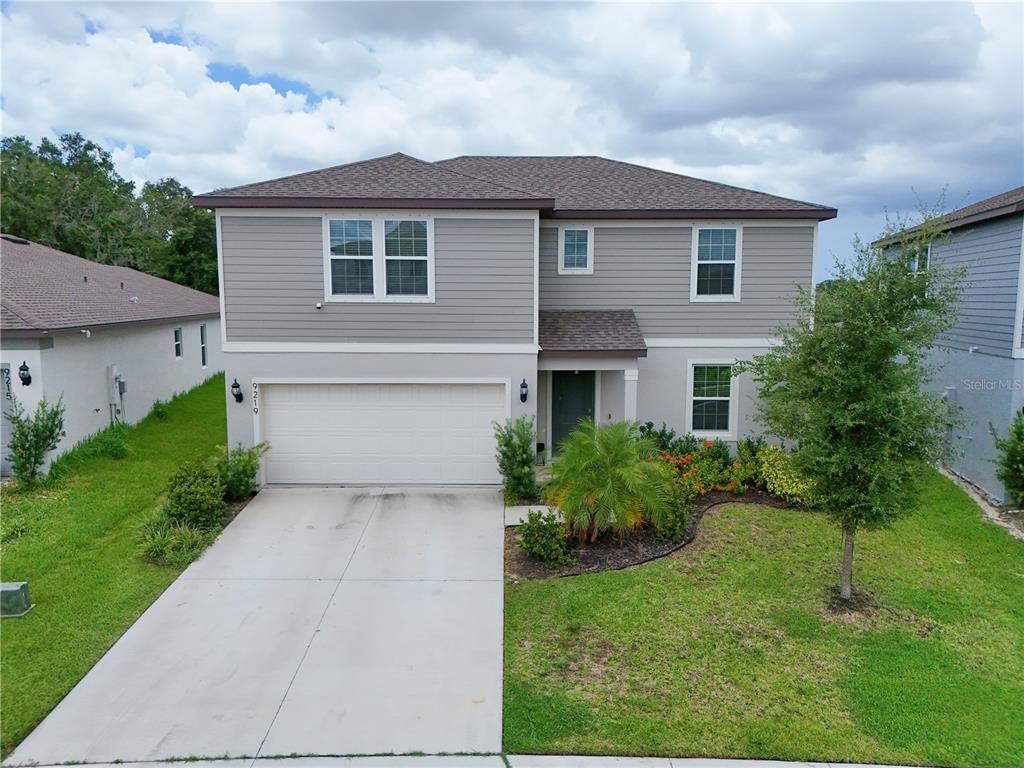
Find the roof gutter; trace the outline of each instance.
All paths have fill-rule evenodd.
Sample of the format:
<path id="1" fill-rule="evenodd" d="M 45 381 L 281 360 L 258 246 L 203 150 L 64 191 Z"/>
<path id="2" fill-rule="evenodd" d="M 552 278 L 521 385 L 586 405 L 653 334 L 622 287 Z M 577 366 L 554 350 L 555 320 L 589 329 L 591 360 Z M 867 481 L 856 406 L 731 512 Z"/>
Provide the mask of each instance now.
<path id="1" fill-rule="evenodd" d="M 115 330 L 139 326 L 164 325 L 179 322 L 218 318 L 221 313 L 214 312 L 159 318 L 150 318 L 109 323 L 85 324 L 52 328 L 6 329 L 0 328 L 0 336 L 8 338 L 47 338 L 52 336 L 79 333 L 86 330 L 95 331 Z"/>
<path id="2" fill-rule="evenodd" d="M 546 198 L 470 199 L 430 198 L 360 198 L 327 196 L 317 197 L 271 196 L 240 196 L 207 194 L 192 197 L 193 207 L 204 208 L 342 208 L 438 209 L 523 210 L 552 209 L 555 203 L 554 199 Z"/>
<path id="3" fill-rule="evenodd" d="M 631 209 L 623 210 L 601 209 L 594 210 L 582 209 L 557 209 L 546 214 L 545 218 L 560 219 L 741 219 L 814 219 L 820 221 L 836 218 L 838 209 L 822 208 L 823 209 L 791 210 L 723 209 Z"/>

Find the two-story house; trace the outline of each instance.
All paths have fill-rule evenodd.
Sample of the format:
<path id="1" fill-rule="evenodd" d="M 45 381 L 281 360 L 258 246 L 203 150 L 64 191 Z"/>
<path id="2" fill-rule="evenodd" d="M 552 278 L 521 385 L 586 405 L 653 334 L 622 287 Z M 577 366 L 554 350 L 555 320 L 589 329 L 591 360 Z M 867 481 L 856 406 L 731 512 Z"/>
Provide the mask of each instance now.
<path id="1" fill-rule="evenodd" d="M 1024 255 L 1024 186 L 958 209 L 940 218 L 944 237 L 930 245 L 925 262 L 912 266 L 926 270 L 931 263 L 963 268 L 966 273 L 958 323 L 939 340 L 931 361 L 941 369 L 931 385 L 959 405 L 965 422 L 950 435 L 955 452 L 951 469 L 978 486 L 997 503 L 1007 501 L 1005 490 L 996 476 L 996 450 L 989 425 L 1004 435 L 1015 414 L 1024 407 Z"/>
<path id="2" fill-rule="evenodd" d="M 498 483 L 492 424 L 522 414 L 536 419 L 539 448 L 546 457 L 581 419 L 663 421 L 682 432 L 734 441 L 752 429 L 754 386 L 748 376 L 731 377 L 731 364 L 766 349 L 776 327 L 791 317 L 794 286 L 812 284 L 818 223 L 837 216 L 830 208 L 598 157 L 459 157 L 433 163 L 398 154 L 200 195 L 194 204 L 216 210 L 226 375 L 230 443 L 270 442 L 264 478 L 272 483 Z"/>

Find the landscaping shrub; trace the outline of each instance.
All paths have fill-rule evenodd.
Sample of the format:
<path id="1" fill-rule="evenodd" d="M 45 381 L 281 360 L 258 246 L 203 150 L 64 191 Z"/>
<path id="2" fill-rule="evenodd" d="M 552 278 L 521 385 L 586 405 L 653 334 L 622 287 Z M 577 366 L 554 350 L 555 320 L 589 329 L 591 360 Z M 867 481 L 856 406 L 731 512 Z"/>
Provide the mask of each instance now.
<path id="1" fill-rule="evenodd" d="M 131 451 L 125 438 L 130 427 L 123 424 L 115 424 L 103 430 L 87 440 L 79 447 L 83 456 L 117 459 L 122 459 L 128 456 Z"/>
<path id="2" fill-rule="evenodd" d="M 743 492 L 752 487 L 763 487 L 763 480 L 760 469 L 760 454 L 767 446 L 767 442 L 763 436 L 748 437 L 738 442 L 736 459 L 731 466 L 731 481 L 737 488 L 737 492 Z"/>
<path id="3" fill-rule="evenodd" d="M 200 461 L 187 464 L 177 470 L 171 477 L 168 484 L 165 512 L 169 521 L 183 524 L 203 530 L 215 529 L 220 526 L 225 509 L 224 488 L 218 469 L 209 462 Z"/>
<path id="4" fill-rule="evenodd" d="M 676 431 L 670 428 L 663 422 L 660 429 L 655 429 L 654 422 L 649 421 L 639 425 L 638 432 L 641 438 L 651 440 L 659 452 L 666 453 L 671 452 L 672 445 L 676 440 Z"/>
<path id="5" fill-rule="evenodd" d="M 1018 411 L 1011 423 L 1006 438 L 1000 437 L 992 425 L 990 427 L 999 456 L 995 461 L 997 468 L 996 472 L 998 479 L 1002 482 L 1011 501 L 1018 507 L 1024 506 L 1024 412 Z"/>
<path id="6" fill-rule="evenodd" d="M 40 400 L 33 414 L 29 415 L 18 401 L 12 397 L 10 413 L 5 414 L 11 425 L 11 433 L 8 447 L 12 474 L 15 479 L 26 485 L 34 485 L 41 477 L 40 471 L 47 454 L 55 449 L 65 435 L 64 426 L 64 406 L 60 397 L 52 406 L 44 397 Z"/>
<path id="7" fill-rule="evenodd" d="M 609 530 L 621 534 L 647 522 L 657 526 L 663 524 L 673 511 L 674 492 L 671 471 L 666 463 L 657 459 L 657 451 L 652 441 L 640 437 L 637 426 L 627 421 L 598 426 L 591 420 L 585 420 L 560 444 L 560 452 L 553 462 L 548 492 L 550 501 L 560 508 L 570 532 L 582 539 L 596 540 L 599 535 Z"/>
<path id="8" fill-rule="evenodd" d="M 168 402 L 160 400 L 156 400 L 153 404 L 151 411 L 151 414 L 158 419 L 166 419 L 170 412 L 170 407 Z"/>
<path id="9" fill-rule="evenodd" d="M 161 507 L 144 522 L 140 529 L 140 546 L 142 557 L 146 560 L 155 564 L 182 569 L 196 559 L 209 545 L 220 531 L 220 526 L 204 528 L 170 518 L 166 507 Z"/>
<path id="10" fill-rule="evenodd" d="M 256 479 L 259 469 L 261 456 L 270 448 L 268 443 L 260 443 L 250 448 L 244 448 L 240 443 L 236 448 L 227 451 L 218 459 L 217 470 L 224 489 L 224 499 L 228 501 L 238 501 L 248 498 L 257 491 Z"/>
<path id="11" fill-rule="evenodd" d="M 792 456 L 776 444 L 764 448 L 759 454 L 760 472 L 768 492 L 785 500 L 795 504 L 808 506 L 812 504 L 811 493 L 811 482 L 797 473 L 792 466 Z"/>
<path id="12" fill-rule="evenodd" d="M 701 440 L 692 434 L 688 433 L 672 441 L 667 452 L 675 456 L 682 456 L 695 453 L 699 451 L 702 445 Z"/>
<path id="13" fill-rule="evenodd" d="M 503 478 L 503 492 L 505 504 L 510 505 L 530 502 L 538 497 L 539 491 L 535 474 L 536 450 L 536 437 L 533 427 L 533 420 L 524 416 L 509 421 L 504 425 L 495 423 L 494 432 L 497 443 L 497 457 L 499 470 Z"/>
<path id="14" fill-rule="evenodd" d="M 571 554 L 567 528 L 552 511 L 543 515 L 539 510 L 529 510 L 526 521 L 519 528 L 520 537 L 519 545 L 527 554 L 540 559 L 548 569 L 574 564 L 575 559 Z"/>

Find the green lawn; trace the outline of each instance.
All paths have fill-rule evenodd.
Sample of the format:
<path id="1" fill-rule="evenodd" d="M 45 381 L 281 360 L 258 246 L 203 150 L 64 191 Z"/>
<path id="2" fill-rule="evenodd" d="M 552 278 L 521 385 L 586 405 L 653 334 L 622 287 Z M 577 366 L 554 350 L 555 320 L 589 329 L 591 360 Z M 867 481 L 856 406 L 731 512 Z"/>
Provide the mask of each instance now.
<path id="1" fill-rule="evenodd" d="M 178 571 L 141 562 L 136 554 L 136 527 L 146 511 L 153 507 L 171 472 L 187 461 L 209 454 L 226 440 L 223 376 L 217 376 L 172 402 L 169 415 L 161 420 L 150 416 L 128 432 L 129 456 L 122 459 L 71 457 L 65 478 L 54 488 L 22 494 L 3 492 L 4 531 L 18 523 L 25 532 L 2 545 L 2 577 L 4 581 L 27 580 L 35 607 L 22 619 L 4 619 L 0 631 L 0 695 L 2 748 L 5 755 L 58 703 L 114 642 L 174 579 Z"/>
<path id="2" fill-rule="evenodd" d="M 699 540 L 675 557 L 623 571 L 510 585 L 506 588 L 505 703 L 505 750 L 515 753 L 573 753 L 735 757 L 1000 767 L 1024 765 L 1024 547 L 999 527 L 981 520 L 980 512 L 964 493 L 936 473 L 926 480 L 920 512 L 886 532 L 860 534 L 854 576 L 874 597 L 875 607 L 859 617 L 833 615 L 826 609 L 839 555 L 839 533 L 820 514 L 735 504 L 705 519 Z"/>

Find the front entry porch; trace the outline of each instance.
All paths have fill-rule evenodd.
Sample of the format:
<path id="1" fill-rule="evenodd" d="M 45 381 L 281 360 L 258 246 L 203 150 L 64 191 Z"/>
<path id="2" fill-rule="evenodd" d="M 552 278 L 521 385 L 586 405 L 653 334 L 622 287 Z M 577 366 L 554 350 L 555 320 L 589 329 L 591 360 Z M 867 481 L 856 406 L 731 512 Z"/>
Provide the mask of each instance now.
<path id="1" fill-rule="evenodd" d="M 557 451 L 559 443 L 584 419 L 592 419 L 599 424 L 625 420 L 634 421 L 637 417 L 638 360 L 647 355 L 647 348 L 632 310 L 605 310 L 601 311 L 541 311 L 540 316 L 540 352 L 538 359 L 537 436 L 539 457 L 548 462 Z"/>

